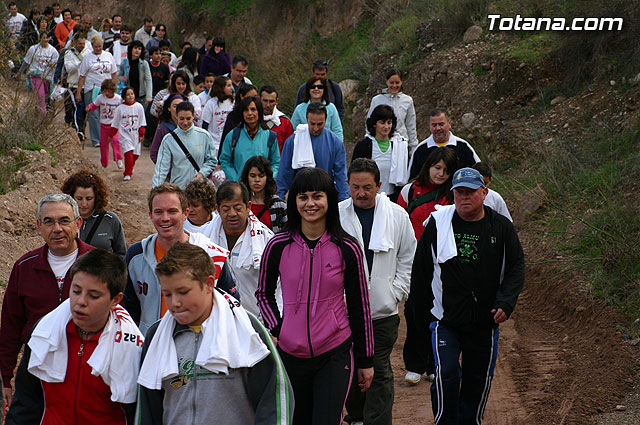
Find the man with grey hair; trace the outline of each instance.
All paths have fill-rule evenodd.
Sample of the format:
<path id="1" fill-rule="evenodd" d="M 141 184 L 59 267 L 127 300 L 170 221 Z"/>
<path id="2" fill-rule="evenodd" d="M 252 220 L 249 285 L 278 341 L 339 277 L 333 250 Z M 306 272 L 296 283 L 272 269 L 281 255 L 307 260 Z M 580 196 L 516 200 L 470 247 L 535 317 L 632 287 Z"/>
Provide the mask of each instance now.
<path id="1" fill-rule="evenodd" d="M 38 203 L 38 213 L 36 224 L 38 230 L 45 241 L 44 245 L 23 255 L 14 264 L 4 296 L 0 321 L 0 368 L 3 384 L 3 393 L 8 406 L 12 401 L 12 392 L 11 381 L 16 364 L 18 354 L 28 334 L 38 320 L 51 311 L 69 297 L 70 280 L 67 272 L 78 257 L 95 248 L 79 240 L 78 233 L 82 221 L 76 201 L 69 195 L 58 193 L 44 196 Z"/>

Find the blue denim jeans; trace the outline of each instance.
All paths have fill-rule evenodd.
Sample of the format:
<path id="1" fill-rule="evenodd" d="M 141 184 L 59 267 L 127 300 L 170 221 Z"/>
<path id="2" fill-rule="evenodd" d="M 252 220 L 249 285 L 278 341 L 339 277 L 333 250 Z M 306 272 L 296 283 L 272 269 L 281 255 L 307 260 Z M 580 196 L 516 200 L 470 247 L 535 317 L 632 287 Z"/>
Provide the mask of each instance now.
<path id="1" fill-rule="evenodd" d="M 497 328 L 480 329 L 470 332 L 464 332 L 452 329 L 438 321 L 433 321 L 430 326 L 432 334 L 432 345 L 435 361 L 435 379 L 431 388 L 432 407 L 435 421 L 437 425 L 477 425 L 481 424 L 489 393 L 497 357 L 499 332 Z"/>

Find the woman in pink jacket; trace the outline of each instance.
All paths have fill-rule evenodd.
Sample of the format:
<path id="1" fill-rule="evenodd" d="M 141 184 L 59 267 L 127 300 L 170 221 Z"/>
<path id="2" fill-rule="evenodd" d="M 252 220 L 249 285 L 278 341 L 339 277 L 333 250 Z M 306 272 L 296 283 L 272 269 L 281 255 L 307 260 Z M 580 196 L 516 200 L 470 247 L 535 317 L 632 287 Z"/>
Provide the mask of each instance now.
<path id="1" fill-rule="evenodd" d="M 368 389 L 373 376 L 373 333 L 367 285 L 364 269 L 364 256 L 357 242 L 341 228 L 338 210 L 338 195 L 332 178 L 321 168 L 308 168 L 299 172 L 289 190 L 287 206 L 288 222 L 285 231 L 274 236 L 268 243 L 264 251 L 256 297 L 264 322 L 278 342 L 278 349 L 294 389 L 295 405 L 293 424 L 318 424 L 337 425 L 342 423 L 342 411 L 354 373 L 357 372 L 357 383 L 363 392 Z M 278 277 L 281 285 L 283 304 L 281 313 L 275 295 Z"/>

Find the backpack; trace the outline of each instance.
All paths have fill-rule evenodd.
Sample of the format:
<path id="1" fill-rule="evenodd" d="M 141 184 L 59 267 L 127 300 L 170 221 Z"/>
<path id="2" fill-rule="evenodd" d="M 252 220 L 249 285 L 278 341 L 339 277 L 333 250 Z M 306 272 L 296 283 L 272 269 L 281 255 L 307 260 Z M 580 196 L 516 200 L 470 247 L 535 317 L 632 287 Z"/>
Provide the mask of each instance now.
<path id="1" fill-rule="evenodd" d="M 234 159 L 234 154 L 237 143 L 238 143 L 241 131 L 241 127 L 237 127 L 233 129 L 232 134 L 231 157 L 230 161 L 233 165 Z M 269 132 L 268 145 L 268 149 L 270 153 L 272 147 L 276 139 L 276 133 L 270 130 Z"/>

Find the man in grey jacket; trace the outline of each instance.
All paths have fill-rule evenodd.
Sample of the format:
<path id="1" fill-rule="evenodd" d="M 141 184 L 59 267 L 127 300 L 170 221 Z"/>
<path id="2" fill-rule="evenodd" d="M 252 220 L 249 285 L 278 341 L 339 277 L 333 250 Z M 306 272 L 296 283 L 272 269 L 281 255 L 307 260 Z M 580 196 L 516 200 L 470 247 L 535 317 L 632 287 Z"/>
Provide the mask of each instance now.
<path id="1" fill-rule="evenodd" d="M 381 185 L 379 168 L 372 159 L 358 158 L 349 166 L 348 179 L 350 198 L 339 203 L 340 220 L 344 230 L 357 240 L 365 254 L 370 287 L 369 292 L 373 323 L 374 339 L 374 376 L 369 390 L 365 393 L 358 391 L 358 386 L 352 386 L 346 404 L 351 424 L 391 425 L 394 396 L 394 381 L 390 360 L 390 356 L 397 338 L 399 325 L 398 304 L 408 296 L 410 283 L 410 272 L 416 246 L 416 240 L 409 217 L 405 210 L 393 202 L 383 193 L 377 193 Z"/>

